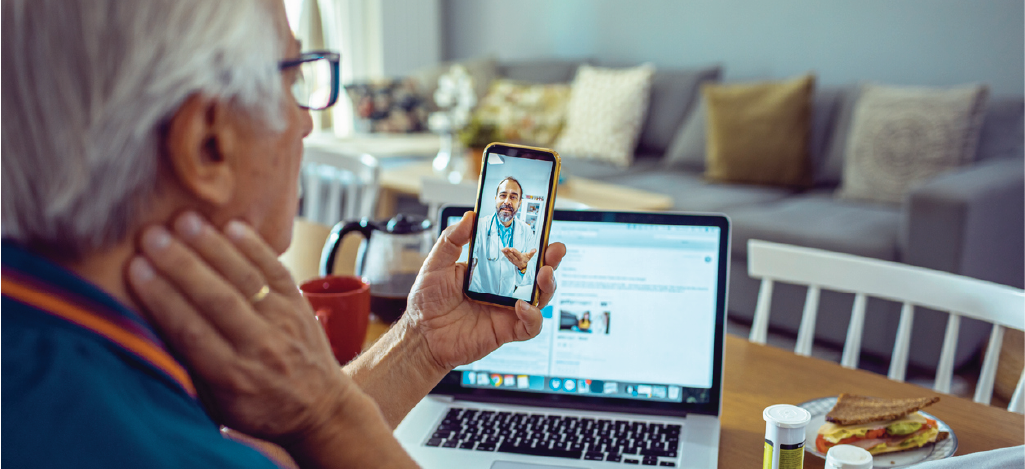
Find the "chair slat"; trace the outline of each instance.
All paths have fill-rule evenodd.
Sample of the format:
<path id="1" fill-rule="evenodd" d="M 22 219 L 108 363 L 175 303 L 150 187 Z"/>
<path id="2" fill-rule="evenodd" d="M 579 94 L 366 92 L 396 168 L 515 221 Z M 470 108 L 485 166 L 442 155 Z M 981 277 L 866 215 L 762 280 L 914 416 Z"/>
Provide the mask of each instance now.
<path id="1" fill-rule="evenodd" d="M 344 216 L 355 218 L 354 215 L 358 213 L 359 201 L 362 184 L 354 178 L 353 182 L 345 186 L 343 198 L 344 200 Z"/>
<path id="2" fill-rule="evenodd" d="M 1002 345 L 1004 330 L 1002 326 L 994 324 L 990 337 L 982 368 L 973 401 L 984 404 L 989 405 L 991 400 L 997 368 L 997 363 Z"/>
<path id="3" fill-rule="evenodd" d="M 342 195 L 343 191 L 342 172 L 329 167 L 322 167 L 321 175 L 328 180 L 328 187 L 325 212 L 322 224 L 331 225 L 343 220 L 345 216 L 342 210 Z"/>
<path id="4" fill-rule="evenodd" d="M 855 295 L 850 322 L 842 356 L 841 365 L 848 368 L 857 368 L 859 363 L 860 353 L 864 324 L 864 320 L 867 298 L 865 294 L 859 293 Z"/>
<path id="5" fill-rule="evenodd" d="M 909 348 L 914 316 L 914 306 L 910 303 L 904 303 L 902 309 L 889 370 L 888 378 L 901 382 L 905 381 L 907 365 L 909 358 Z"/>
<path id="6" fill-rule="evenodd" d="M 761 285 L 757 301 L 756 309 L 749 338 L 750 341 L 761 344 L 765 344 L 767 337 L 767 333 L 769 310 L 771 303 L 773 287 L 773 281 L 768 278 L 762 278 Z"/>
<path id="7" fill-rule="evenodd" d="M 946 393 L 950 391 L 961 316 L 982 320 L 994 325 L 975 396 L 977 402 L 990 402 L 1004 327 L 1025 331 L 1025 291 L 1020 289 L 950 273 L 886 261 L 815 249 L 756 240 L 748 240 L 748 274 L 762 281 L 749 340 L 759 343 L 766 343 L 773 287 L 776 281 L 809 286 L 795 350 L 797 354 L 809 354 L 812 348 L 820 291 L 824 289 L 856 294 L 841 363 L 844 367 L 857 368 L 864 327 L 865 306 L 869 296 L 901 302 L 903 306 L 888 374 L 891 379 L 904 381 L 906 374 L 915 307 L 920 307 L 957 312 L 949 315 L 933 389 Z M 1008 409 L 1017 412 L 1025 412 L 1025 371 L 1022 372 Z"/>
<path id="8" fill-rule="evenodd" d="M 949 394 L 952 380 L 954 355 L 956 349 L 960 323 L 960 316 L 952 312 L 949 316 L 934 385 L 934 390 Z"/>
<path id="9" fill-rule="evenodd" d="M 1025 413 L 1025 398 L 1023 398 L 1023 394 L 1025 394 L 1025 370 L 1023 370 L 1015 389 L 1007 410 L 1019 413 Z"/>
<path id="10" fill-rule="evenodd" d="M 317 165 L 309 165 L 306 169 L 306 189 L 304 192 L 305 217 L 316 222 L 320 222 L 322 216 L 320 207 L 322 199 L 321 188 L 321 180 Z"/>
<path id="11" fill-rule="evenodd" d="M 795 354 L 806 356 L 811 356 L 813 346 L 820 292 L 819 286 L 813 285 L 809 285 L 807 293 L 802 318 L 795 347 Z"/>

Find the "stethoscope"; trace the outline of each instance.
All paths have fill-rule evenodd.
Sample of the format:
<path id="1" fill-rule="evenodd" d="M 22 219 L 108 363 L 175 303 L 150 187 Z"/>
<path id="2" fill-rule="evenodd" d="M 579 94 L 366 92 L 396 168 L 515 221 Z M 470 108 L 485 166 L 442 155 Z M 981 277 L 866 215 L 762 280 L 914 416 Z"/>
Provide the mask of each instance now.
<path id="1" fill-rule="evenodd" d="M 491 246 L 500 242 L 497 238 L 492 238 L 492 231 L 497 225 L 497 213 L 492 216 L 492 220 L 486 232 L 486 237 L 485 256 L 488 261 L 497 261 L 502 257 L 498 256 L 492 257 L 492 252 L 496 249 Z M 501 254 L 500 249 L 498 254 Z"/>

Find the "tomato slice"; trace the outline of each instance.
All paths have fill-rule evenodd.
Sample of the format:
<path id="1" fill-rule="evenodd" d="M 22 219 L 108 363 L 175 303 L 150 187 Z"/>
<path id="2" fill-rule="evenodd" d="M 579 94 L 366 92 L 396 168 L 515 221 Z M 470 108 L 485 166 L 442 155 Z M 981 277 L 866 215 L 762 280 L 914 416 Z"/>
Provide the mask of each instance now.
<path id="1" fill-rule="evenodd" d="M 852 436 L 850 437 L 844 438 L 840 440 L 837 444 L 849 444 L 856 441 L 864 439 L 864 437 Z"/>
<path id="2" fill-rule="evenodd" d="M 887 432 L 885 427 L 873 430 L 869 430 L 865 435 L 864 439 L 872 439 L 881 438 L 885 436 Z"/>
<path id="3" fill-rule="evenodd" d="M 929 428 L 937 428 L 938 426 L 936 421 L 932 419 L 928 419 L 927 417 L 927 421 L 925 426 Z"/>
<path id="4" fill-rule="evenodd" d="M 815 444 L 816 444 L 816 448 L 820 453 L 824 454 L 828 452 L 827 442 L 821 433 L 817 437 Z"/>

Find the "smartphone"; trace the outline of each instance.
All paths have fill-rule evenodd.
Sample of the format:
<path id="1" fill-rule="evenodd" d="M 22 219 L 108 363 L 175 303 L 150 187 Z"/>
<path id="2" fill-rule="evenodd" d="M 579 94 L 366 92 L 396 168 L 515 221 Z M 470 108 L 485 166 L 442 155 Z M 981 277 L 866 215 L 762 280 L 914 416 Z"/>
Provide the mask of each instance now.
<path id="1" fill-rule="evenodd" d="M 543 263 L 544 251 L 548 243 L 552 214 L 561 164 L 560 156 L 554 150 L 504 143 L 492 143 L 484 149 L 475 208 L 477 216 L 469 246 L 468 273 L 464 280 L 463 291 L 473 300 L 512 307 L 517 300 L 524 300 L 536 306 L 540 298 L 535 277 Z"/>

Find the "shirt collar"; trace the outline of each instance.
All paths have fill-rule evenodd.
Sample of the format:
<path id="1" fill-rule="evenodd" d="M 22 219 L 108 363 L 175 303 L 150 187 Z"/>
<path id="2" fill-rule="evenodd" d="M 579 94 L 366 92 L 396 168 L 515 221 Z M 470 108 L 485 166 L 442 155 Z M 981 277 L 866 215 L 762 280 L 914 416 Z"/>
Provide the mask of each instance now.
<path id="1" fill-rule="evenodd" d="M 5 239 L 2 243 L 2 286 L 3 296 L 76 324 L 112 342 L 165 373 L 191 395 L 195 397 L 195 388 L 183 366 L 174 359 L 153 329 L 141 316 L 96 286 L 63 267 L 41 256 L 34 254 L 12 242 Z"/>

